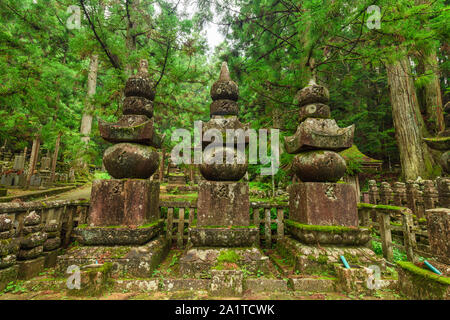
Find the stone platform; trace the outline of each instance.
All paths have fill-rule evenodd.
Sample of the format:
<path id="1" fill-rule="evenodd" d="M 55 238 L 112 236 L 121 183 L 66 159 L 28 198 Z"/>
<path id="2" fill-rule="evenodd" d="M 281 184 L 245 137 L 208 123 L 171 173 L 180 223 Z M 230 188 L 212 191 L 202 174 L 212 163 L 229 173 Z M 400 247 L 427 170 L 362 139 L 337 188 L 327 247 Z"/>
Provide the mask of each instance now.
<path id="1" fill-rule="evenodd" d="M 285 236 L 285 238 L 277 242 L 277 250 L 279 254 L 293 263 L 295 271 L 301 272 L 303 274 L 312 274 L 316 272 L 335 272 L 335 268 L 334 264 L 341 264 L 340 256 L 344 256 L 351 266 L 366 267 L 373 265 L 377 265 L 382 270 L 386 269 L 385 263 L 383 259 L 376 256 L 372 249 L 362 246 L 341 246 L 329 245 L 305 244 L 298 241 L 289 236 Z"/>
<path id="2" fill-rule="evenodd" d="M 286 229 L 291 236 L 300 241 L 306 244 L 316 244 L 348 246 L 364 246 L 368 244 L 371 238 L 370 231 L 368 228 L 353 228 L 337 226 L 327 226 L 303 224 L 290 220 L 285 220 Z"/>
<path id="3" fill-rule="evenodd" d="M 74 265 L 81 267 L 98 263 L 105 263 L 109 262 L 113 264 L 112 273 L 124 277 L 128 276 L 143 277 L 151 277 L 153 271 L 165 257 L 169 250 L 169 244 L 163 235 L 141 246 L 74 246 L 69 248 L 64 255 L 58 256 L 56 269 L 60 275 L 65 275 L 66 271 L 69 266 Z"/>
<path id="4" fill-rule="evenodd" d="M 269 259 L 260 249 L 256 248 L 195 248 L 186 251 L 179 260 L 180 266 L 180 274 L 187 275 L 193 277 L 201 277 L 206 274 L 210 274 L 212 270 L 222 270 L 231 267 L 238 269 L 244 269 L 250 272 L 255 273 L 259 271 L 264 272 L 268 272 L 269 264 Z"/>
<path id="5" fill-rule="evenodd" d="M 241 227 L 219 227 L 215 228 L 209 227 L 194 227 L 190 228 L 190 233 L 189 242 L 195 247 L 250 247 L 258 245 L 257 236 L 259 231 L 256 226 L 249 226 L 247 227 L 243 226 Z"/>
<path id="6" fill-rule="evenodd" d="M 119 226 L 97 227 L 80 226 L 73 230 L 73 236 L 76 241 L 83 245 L 96 245 L 98 246 L 103 245 L 107 246 L 116 245 L 143 245 L 161 233 L 164 226 L 164 221 L 160 219 L 151 223 L 134 228 L 131 228 Z"/>

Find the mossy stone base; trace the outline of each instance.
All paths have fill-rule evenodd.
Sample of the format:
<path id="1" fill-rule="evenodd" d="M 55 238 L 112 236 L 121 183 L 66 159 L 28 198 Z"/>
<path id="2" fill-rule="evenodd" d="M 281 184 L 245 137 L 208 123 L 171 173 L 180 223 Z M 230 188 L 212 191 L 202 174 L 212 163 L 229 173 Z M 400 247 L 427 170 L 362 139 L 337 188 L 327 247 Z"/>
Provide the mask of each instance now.
<path id="1" fill-rule="evenodd" d="M 289 283 L 292 289 L 296 291 L 313 292 L 331 292 L 335 291 L 335 281 L 332 279 L 305 278 L 290 278 Z"/>
<path id="2" fill-rule="evenodd" d="M 135 228 L 134 229 L 125 227 L 78 227 L 73 230 L 73 236 L 78 243 L 85 245 L 107 245 L 105 246 L 114 245 L 142 245 L 154 238 L 162 232 L 164 224 L 164 220 L 157 220 L 154 224 L 146 226 Z"/>
<path id="3" fill-rule="evenodd" d="M 334 245 L 357 246 L 364 246 L 371 240 L 370 230 L 366 228 L 354 228 L 335 226 L 317 226 L 298 223 L 287 219 L 285 223 L 288 233 L 301 242 L 308 244 L 321 244 Z"/>
<path id="4" fill-rule="evenodd" d="M 229 228 L 195 227 L 190 229 L 190 241 L 194 247 L 251 247 L 257 245 L 257 237 L 259 230 L 255 227 Z"/>
<path id="5" fill-rule="evenodd" d="M 308 245 L 298 241 L 286 235 L 284 239 L 277 241 L 276 251 L 283 257 L 289 260 L 294 266 L 294 271 L 298 271 L 302 274 L 307 274 L 311 275 L 321 273 L 335 274 L 334 263 L 340 263 L 340 255 L 344 256 L 351 265 L 356 264 L 362 266 L 366 266 L 375 265 L 379 266 L 382 271 L 386 267 L 383 260 L 377 257 L 373 250 L 362 246 L 345 246 L 323 245 L 318 246 L 315 244 Z"/>
<path id="6" fill-rule="evenodd" d="M 211 270 L 216 269 L 223 269 L 225 264 L 230 264 L 240 269 L 244 268 L 250 272 L 256 273 L 259 270 L 265 273 L 269 271 L 268 266 L 269 260 L 259 248 L 220 248 L 195 248 L 187 251 L 183 254 L 179 261 L 180 265 L 180 274 L 187 275 L 193 277 L 199 278 L 210 274 Z"/>
<path id="7" fill-rule="evenodd" d="M 16 281 L 18 274 L 19 267 L 17 265 L 4 269 L 0 269 L 0 292 L 4 290 L 8 284 L 9 283 L 13 281 Z"/>
<path id="8" fill-rule="evenodd" d="M 422 268 L 416 266 L 410 262 L 398 262 L 397 270 L 399 279 L 398 284 L 399 291 L 411 299 L 420 300 L 450 300 L 450 277 L 440 276 Z"/>
<path id="9" fill-rule="evenodd" d="M 112 273 L 122 277 L 130 276 L 141 277 L 151 277 L 153 271 L 167 255 L 170 246 L 165 238 L 161 236 L 142 246 L 74 246 L 68 249 L 64 255 L 58 256 L 56 269 L 58 274 L 62 276 L 66 276 L 66 270 L 71 265 L 83 266 L 97 263 L 105 263 L 109 262 L 113 264 Z"/>
<path id="10" fill-rule="evenodd" d="M 243 292 L 243 272 L 240 270 L 211 270 L 211 281 L 209 291 L 210 296 L 242 296 Z"/>
<path id="11" fill-rule="evenodd" d="M 80 287 L 78 288 L 69 289 L 68 291 L 70 295 L 81 296 L 99 296 L 103 294 L 107 290 L 112 288 L 114 284 L 114 280 L 111 278 L 113 265 L 110 263 L 106 263 L 104 264 L 88 265 L 83 268 L 80 273 Z"/>
<path id="12" fill-rule="evenodd" d="M 42 256 L 35 259 L 22 261 L 17 261 L 17 264 L 19 268 L 18 273 L 18 279 L 25 280 L 31 279 L 32 278 L 36 276 L 44 270 L 45 259 L 46 258 Z"/>

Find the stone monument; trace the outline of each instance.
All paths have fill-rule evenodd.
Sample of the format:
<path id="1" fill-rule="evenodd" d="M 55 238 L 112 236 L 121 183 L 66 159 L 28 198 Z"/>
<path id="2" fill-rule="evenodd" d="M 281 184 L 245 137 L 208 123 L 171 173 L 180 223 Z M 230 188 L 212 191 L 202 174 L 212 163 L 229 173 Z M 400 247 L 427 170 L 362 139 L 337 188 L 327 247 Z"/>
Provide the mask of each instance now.
<path id="1" fill-rule="evenodd" d="M 370 229 L 359 227 L 357 204 L 357 192 L 353 185 L 339 181 L 344 175 L 346 171 L 346 162 L 339 152 L 351 147 L 353 143 L 354 125 L 341 129 L 331 117 L 330 108 L 327 104 L 330 95 L 326 88 L 311 81 L 308 86 L 298 92 L 296 98 L 299 108 L 299 125 L 294 135 L 285 139 L 285 147 L 287 152 L 295 155 L 292 165 L 292 169 L 301 182 L 289 185 L 289 219 L 284 221 L 289 235 L 277 244 L 278 251 L 283 255 L 287 252 L 296 259 L 296 271 L 307 273 L 318 269 L 334 272 L 334 264 L 340 264 L 339 256 L 347 257 L 350 263 L 357 262 L 368 265 L 378 260 L 371 249 L 365 247 L 370 242 Z"/>
<path id="2" fill-rule="evenodd" d="M 91 200 L 87 224 L 78 226 L 73 232 L 76 241 L 86 247 L 78 252 L 75 260 L 82 264 L 91 264 L 100 261 L 100 254 L 110 253 L 109 261 L 115 264 L 114 271 L 121 270 L 139 276 L 148 276 L 168 249 L 166 240 L 159 236 L 163 229 L 164 221 L 160 219 L 159 202 L 159 182 L 149 179 L 159 166 L 159 158 L 156 149 L 160 147 L 160 140 L 154 126 L 153 115 L 154 84 L 149 77 L 147 60 L 141 60 L 138 73 L 128 79 L 125 88 L 125 96 L 123 114 L 116 123 L 105 123 L 99 119 L 99 130 L 103 139 L 114 144 L 104 152 L 103 162 L 107 171 L 114 178 L 109 180 L 97 180 L 92 183 Z M 58 258 L 58 264 L 64 267 L 73 262 L 69 254 Z"/>
<path id="3" fill-rule="evenodd" d="M 199 192 L 197 204 L 197 218 L 190 229 L 189 244 L 194 249 L 189 249 L 180 260 L 180 269 L 183 274 L 196 275 L 202 272 L 210 272 L 218 262 L 221 256 L 231 255 L 235 257 L 234 261 L 237 266 L 244 264 L 254 271 L 266 269 L 267 259 L 258 248 L 257 237 L 259 228 L 250 224 L 249 183 L 240 181 L 245 175 L 248 165 L 245 155 L 241 153 L 248 141 L 245 132 L 247 127 L 239 121 L 238 116 L 239 109 L 237 103 L 239 92 L 237 84 L 231 80 L 227 65 L 224 61 L 221 68 L 219 79 L 212 86 L 211 91 L 212 103 L 210 107 L 210 114 L 211 118 L 207 123 L 203 124 L 202 133 L 203 162 L 200 166 L 200 171 L 205 180 L 199 181 Z M 242 130 L 243 135 L 234 137 L 234 147 L 227 146 L 223 140 L 221 145 L 216 140 L 212 141 L 206 138 L 209 129 L 216 129 L 219 136 L 226 137 L 227 129 Z M 223 161 L 213 161 L 218 158 Z"/>

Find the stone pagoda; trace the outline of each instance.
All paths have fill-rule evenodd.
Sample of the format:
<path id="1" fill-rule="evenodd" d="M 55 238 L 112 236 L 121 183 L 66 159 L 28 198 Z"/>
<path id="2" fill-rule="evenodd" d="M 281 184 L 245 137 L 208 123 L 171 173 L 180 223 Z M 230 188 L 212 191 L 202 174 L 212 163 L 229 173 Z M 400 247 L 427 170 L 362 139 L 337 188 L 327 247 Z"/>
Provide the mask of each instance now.
<path id="1" fill-rule="evenodd" d="M 107 180 L 97 180 L 93 182 L 91 194 L 91 203 L 86 223 L 78 226 L 73 232 L 77 242 L 84 246 L 83 250 L 77 250 L 76 254 L 69 252 L 57 260 L 62 269 L 72 264 L 80 265 L 105 261 L 102 257 L 110 257 L 106 261 L 115 262 L 120 270 L 139 276 L 148 276 L 152 269 L 167 250 L 167 243 L 164 237 L 158 237 L 163 229 L 163 221 L 160 217 L 159 204 L 159 182 L 149 179 L 159 166 L 159 157 L 155 148 L 159 148 L 161 142 L 155 130 L 153 119 L 153 101 L 155 94 L 148 72 L 148 64 L 146 60 L 141 60 L 138 73 L 128 79 L 125 88 L 125 97 L 122 115 L 116 123 L 105 123 L 99 119 L 99 130 L 103 139 L 114 144 L 104 152 L 103 162 L 106 169 L 113 179 Z"/>
<path id="2" fill-rule="evenodd" d="M 226 254 L 227 250 L 231 250 L 236 256 L 236 264 L 240 266 L 245 264 L 252 270 L 264 270 L 268 259 L 256 247 L 259 228 L 250 224 L 249 186 L 247 182 L 241 182 L 248 168 L 248 163 L 244 154 L 239 161 L 239 148 L 243 149 L 248 142 L 247 136 L 234 137 L 234 147 L 226 146 L 225 140 L 227 129 L 241 129 L 245 132 L 247 127 L 239 121 L 238 116 L 239 109 L 237 103 L 239 92 L 237 84 L 231 80 L 227 64 L 223 62 L 218 80 L 212 85 L 211 92 L 212 103 L 210 107 L 210 120 L 202 126 L 202 135 L 203 161 L 200 167 L 200 171 L 205 180 L 199 181 L 199 190 L 197 204 L 197 219 L 190 229 L 189 246 L 194 249 L 189 249 L 180 260 L 180 269 L 183 274 L 196 275 L 203 272 L 209 272 L 217 263 L 218 257 Z M 214 148 L 209 144 L 217 142 L 205 139 L 205 134 L 210 129 L 217 129 L 223 137 L 223 144 L 218 145 Z M 232 156 L 234 160 L 231 164 L 226 162 L 227 155 Z M 222 164 L 212 160 L 216 157 L 222 158 Z"/>
<path id="3" fill-rule="evenodd" d="M 334 119 L 330 118 L 330 107 L 326 104 L 329 99 L 329 93 L 326 88 L 311 81 L 309 85 L 298 92 L 296 98 L 299 108 L 299 124 L 296 132 L 293 136 L 285 138 L 286 151 L 291 154 L 296 154 L 292 164 L 292 169 L 301 181 L 290 186 L 289 195 L 290 230 L 293 235 L 300 240 L 307 243 L 336 244 L 361 244 L 369 241 L 364 237 L 356 236 L 360 233 L 358 229 L 357 194 L 355 189 L 351 184 L 337 183 L 344 175 L 346 171 L 346 161 L 337 153 L 353 146 L 354 125 L 344 128 L 339 128 Z M 356 231 L 327 236 L 327 233 L 305 231 L 301 225 L 349 227 Z M 324 230 L 319 227 L 317 230 Z"/>

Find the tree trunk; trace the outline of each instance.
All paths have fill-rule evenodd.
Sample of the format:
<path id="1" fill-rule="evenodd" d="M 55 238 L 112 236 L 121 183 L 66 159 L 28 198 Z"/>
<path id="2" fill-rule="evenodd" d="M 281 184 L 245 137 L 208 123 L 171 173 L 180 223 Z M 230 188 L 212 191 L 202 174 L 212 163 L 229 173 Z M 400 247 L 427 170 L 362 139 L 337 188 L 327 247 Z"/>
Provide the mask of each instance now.
<path id="1" fill-rule="evenodd" d="M 51 184 L 54 183 L 55 178 L 55 174 L 58 156 L 59 152 L 60 142 L 62 134 L 62 132 L 59 132 L 56 142 L 55 147 L 54 153 L 52 161 L 51 175 L 50 182 Z"/>
<path id="2" fill-rule="evenodd" d="M 440 77 L 437 54 L 436 53 L 437 49 L 433 47 L 429 49 L 422 50 L 418 52 L 417 56 L 419 63 L 418 68 L 419 74 L 430 75 L 431 79 L 424 86 L 421 90 L 421 102 L 427 121 L 427 127 L 429 131 L 435 135 L 445 130 L 443 106 L 440 83 L 439 77 Z M 416 5 L 430 4 L 430 0 L 415 0 Z"/>
<path id="3" fill-rule="evenodd" d="M 439 77 L 438 64 L 436 53 L 433 49 L 433 52 L 422 57 L 421 62 L 423 64 L 424 74 L 431 74 L 431 80 L 423 86 L 423 101 L 426 113 L 428 127 L 435 135 L 445 130 L 443 107 Z"/>
<path id="4" fill-rule="evenodd" d="M 405 57 L 386 66 L 391 101 L 393 121 L 399 150 L 403 176 L 405 180 L 416 180 L 418 176 L 428 178 L 434 162 L 425 144 L 422 140 L 423 134 L 423 119 L 421 118 L 419 106 L 413 81 L 410 75 L 410 63 L 408 58 Z"/>
<path id="5" fill-rule="evenodd" d="M 81 127 L 80 132 L 82 136 L 82 141 L 88 144 L 90 140 L 90 135 L 92 127 L 92 123 L 93 115 L 92 117 L 93 105 L 91 99 L 95 95 L 96 91 L 97 78 L 98 70 L 98 55 L 95 54 L 91 56 L 89 69 L 87 91 L 87 97 L 85 109 L 82 118 Z"/>
<path id="6" fill-rule="evenodd" d="M 40 145 L 40 135 L 36 135 L 35 139 L 33 140 L 32 153 L 31 151 L 30 163 L 27 178 L 25 189 L 28 189 L 30 185 L 32 174 L 33 176 L 36 165 L 38 157 Z"/>

